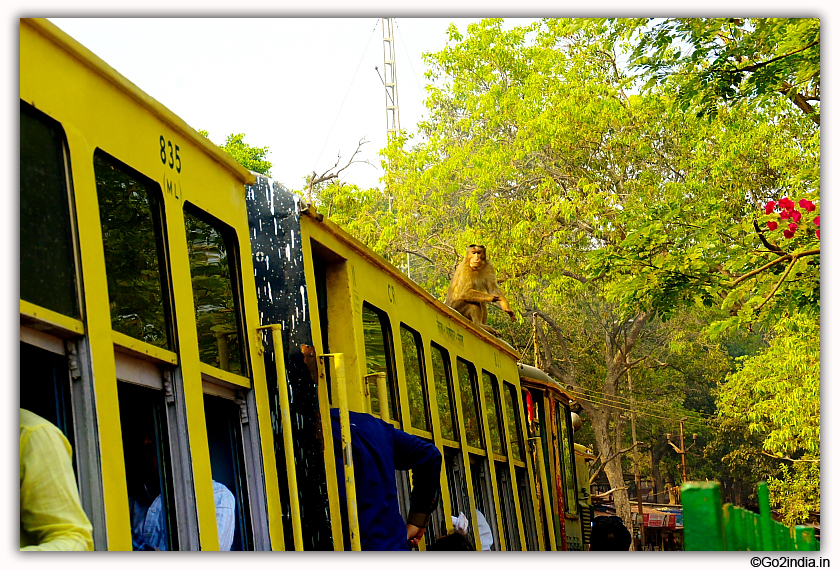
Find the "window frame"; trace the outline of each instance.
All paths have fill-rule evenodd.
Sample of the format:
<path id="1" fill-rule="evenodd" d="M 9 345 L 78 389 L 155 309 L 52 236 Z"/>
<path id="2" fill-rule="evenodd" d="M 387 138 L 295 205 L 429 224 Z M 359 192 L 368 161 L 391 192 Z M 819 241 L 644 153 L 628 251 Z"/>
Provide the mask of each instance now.
<path id="1" fill-rule="evenodd" d="M 449 406 L 449 416 L 448 420 L 453 432 L 454 439 L 447 438 L 444 434 L 443 425 L 440 415 L 440 409 L 436 401 L 435 403 L 438 413 L 438 419 L 441 424 L 440 435 L 442 444 L 447 447 L 456 449 L 460 449 L 460 431 L 458 423 L 458 414 L 455 400 L 454 389 L 454 381 L 451 358 L 448 350 L 442 346 L 434 342 L 430 342 L 430 357 L 432 364 L 432 374 L 435 385 L 435 392 L 436 400 L 441 397 L 442 395 L 438 387 L 434 369 L 434 355 L 436 351 L 440 357 L 443 368 L 442 373 L 446 388 L 446 392 L 445 396 L 448 400 Z"/>
<path id="2" fill-rule="evenodd" d="M 402 352 L 403 370 L 403 377 L 406 383 L 406 390 L 409 391 L 408 386 L 408 375 L 405 356 L 406 352 L 402 334 L 404 330 L 412 338 L 417 354 L 417 364 L 420 383 L 423 412 L 426 422 L 427 430 L 413 425 L 412 419 L 411 400 L 409 399 L 408 421 L 403 423 L 410 427 L 412 431 L 416 432 L 416 435 L 425 437 L 429 439 L 433 439 L 433 424 L 431 412 L 431 402 L 428 384 L 428 374 L 426 369 L 426 365 L 424 345 L 422 335 L 417 331 L 403 322 L 400 322 L 400 343 Z"/>
<path id="3" fill-rule="evenodd" d="M 207 376 L 246 388 L 250 388 L 254 368 L 250 360 L 250 342 L 245 315 L 245 309 L 240 242 L 235 228 L 188 200 L 184 200 L 182 209 L 185 236 L 187 244 L 187 259 L 189 259 L 189 233 L 186 226 L 188 215 L 209 226 L 222 237 L 225 246 L 228 269 L 230 276 L 230 286 L 234 309 L 234 321 L 236 326 L 239 345 L 240 372 L 232 372 L 199 359 L 202 377 Z M 197 337 L 200 338 L 198 327 L 197 309 L 194 305 L 192 318 Z M 195 304 L 195 293 L 191 263 L 189 267 L 190 288 Z"/>

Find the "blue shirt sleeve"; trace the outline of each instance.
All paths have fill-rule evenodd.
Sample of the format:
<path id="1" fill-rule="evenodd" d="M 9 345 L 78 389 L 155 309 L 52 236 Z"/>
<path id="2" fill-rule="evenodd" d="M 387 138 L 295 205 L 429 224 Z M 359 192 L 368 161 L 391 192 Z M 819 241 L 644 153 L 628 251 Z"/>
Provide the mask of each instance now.
<path id="1" fill-rule="evenodd" d="M 393 428 L 390 424 L 386 424 L 393 431 L 395 469 L 400 470 L 411 470 L 413 485 L 409 512 L 428 515 L 436 508 L 439 492 L 442 457 L 440 452 L 434 445 L 415 436 Z"/>

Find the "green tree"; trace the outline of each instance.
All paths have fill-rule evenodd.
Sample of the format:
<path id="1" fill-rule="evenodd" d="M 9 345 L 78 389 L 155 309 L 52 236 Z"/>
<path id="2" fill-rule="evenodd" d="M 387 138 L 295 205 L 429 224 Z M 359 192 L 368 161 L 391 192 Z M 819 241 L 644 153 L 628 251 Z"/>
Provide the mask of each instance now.
<path id="1" fill-rule="evenodd" d="M 676 321 L 667 322 L 671 307 L 665 288 L 644 288 L 638 296 L 623 295 L 626 272 L 591 271 L 600 251 L 623 242 L 633 227 L 625 225 L 621 210 L 653 199 L 675 175 L 669 160 L 675 144 L 687 161 L 690 153 L 684 140 L 690 133 L 683 118 L 659 95 L 630 95 L 606 27 L 593 21 L 582 28 L 576 20 L 548 20 L 532 27 L 504 31 L 498 19 L 471 26 L 466 37 L 451 27 L 449 47 L 427 57 L 432 67 L 428 102 L 430 118 L 420 126 L 425 140 L 409 147 L 409 139 L 397 139 L 387 150 L 386 186 L 394 198 L 390 217 L 384 216 L 374 247 L 383 252 L 407 252 L 435 270 L 426 284 L 440 298 L 467 243 L 485 243 L 506 291 L 525 321 L 514 326 L 492 317 L 494 326 L 523 349 L 528 344 L 533 319 L 548 326 L 538 357 L 544 369 L 577 391 L 597 393 L 604 399 L 581 400 L 622 517 L 630 519 L 621 463 L 626 421 L 619 406 L 609 404 L 621 396 L 628 369 L 655 365 L 669 356 L 662 339 L 677 332 Z"/>
<path id="2" fill-rule="evenodd" d="M 619 37 L 630 38 L 635 46 L 628 59 L 632 66 L 643 71 L 648 86 L 661 82 L 672 83 L 677 90 L 679 103 L 684 110 L 692 109 L 702 114 L 714 115 L 721 104 L 747 104 L 755 106 L 778 106 L 780 98 L 787 99 L 818 125 L 820 118 L 820 20 L 815 18 L 677 18 L 657 19 L 646 18 L 630 20 L 613 20 Z"/>
<path id="3" fill-rule="evenodd" d="M 267 176 L 271 176 L 270 170 L 273 164 L 265 159 L 270 147 L 254 147 L 244 141 L 245 135 L 241 133 L 228 135 L 224 143 L 218 146 L 227 152 L 231 157 L 248 170 Z M 204 130 L 197 131 L 204 136 L 209 138 L 209 133 Z"/>
<path id="4" fill-rule="evenodd" d="M 722 387 L 720 397 L 720 416 L 725 419 L 740 420 L 750 433 L 760 436 L 762 454 L 772 458 L 778 462 L 781 473 L 770 477 L 768 481 L 773 501 L 779 505 L 787 525 L 805 522 L 810 513 L 820 509 L 820 482 L 819 471 L 820 449 L 820 323 L 808 314 L 794 314 L 773 324 L 768 346 L 758 351 L 755 356 L 743 358 L 739 369 L 729 377 Z"/>

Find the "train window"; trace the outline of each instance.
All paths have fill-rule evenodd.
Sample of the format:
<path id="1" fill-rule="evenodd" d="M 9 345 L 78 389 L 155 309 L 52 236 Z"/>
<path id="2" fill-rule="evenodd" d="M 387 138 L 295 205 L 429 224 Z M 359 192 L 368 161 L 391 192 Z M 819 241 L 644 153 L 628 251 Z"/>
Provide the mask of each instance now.
<path id="1" fill-rule="evenodd" d="M 505 382 L 506 393 L 504 395 L 504 401 L 511 448 L 511 458 L 524 462 L 524 451 L 522 443 L 521 430 L 521 425 L 516 388 L 509 383 Z"/>
<path id="2" fill-rule="evenodd" d="M 475 367 L 470 363 L 459 358 L 457 360 L 457 369 L 458 377 L 467 443 L 472 446 L 478 448 L 483 448 L 481 433 L 482 431 L 481 420 L 475 395 L 475 387 L 477 380 Z"/>
<path id="3" fill-rule="evenodd" d="M 55 312 L 75 318 L 80 318 L 77 271 L 74 247 L 73 229 L 65 138 L 61 126 L 21 100 L 20 105 L 20 287 L 20 298 Z"/>
<path id="4" fill-rule="evenodd" d="M 577 513 L 575 474 L 573 460 L 573 444 L 571 435 L 570 424 L 570 413 L 568 409 L 558 402 L 556 406 L 556 412 L 559 438 L 562 449 L 562 467 L 565 489 L 565 501 L 566 511 L 572 514 Z"/>
<path id="5" fill-rule="evenodd" d="M 473 495 L 475 499 L 478 522 L 487 524 L 490 528 L 490 535 L 481 536 L 483 550 L 499 550 L 498 532 L 494 506 L 492 480 L 487 466 L 491 464 L 485 457 L 469 454 L 473 488 Z M 475 531 L 478 535 L 483 529 L 476 527 Z"/>
<path id="6" fill-rule="evenodd" d="M 400 331 L 402 346 L 405 375 L 409 403 L 410 423 L 412 427 L 429 432 L 431 431 L 430 426 L 425 368 L 423 355 L 422 340 L 420 334 L 401 323 Z"/>
<path id="7" fill-rule="evenodd" d="M 495 461 L 496 479 L 498 487 L 500 510 L 500 520 L 502 521 L 506 543 L 506 549 L 509 551 L 516 551 L 521 550 L 521 543 L 516 512 L 516 507 L 513 492 L 512 482 L 508 463 L 500 461 Z"/>
<path id="8" fill-rule="evenodd" d="M 362 315 L 367 374 L 366 380 L 370 394 L 372 412 L 377 415 L 382 415 L 380 406 L 379 379 L 384 377 L 387 394 L 381 395 L 387 399 L 388 409 L 392 421 L 399 422 L 398 394 L 393 369 L 393 345 L 388 317 L 385 313 L 365 302 L 363 306 Z"/>
<path id="9" fill-rule="evenodd" d="M 431 348 L 433 376 L 435 385 L 437 404 L 442 437 L 447 440 L 457 442 L 458 438 L 457 423 L 452 397 L 452 372 L 448 353 L 442 348 L 432 342 Z"/>
<path id="10" fill-rule="evenodd" d="M 498 400 L 498 383 L 496 377 L 482 369 L 482 379 L 486 405 L 485 409 L 490 433 L 491 444 L 491 448 L 493 452 L 499 455 L 504 455 L 504 447 L 502 441 L 502 436 L 503 432 L 500 421 L 500 417 L 497 404 Z"/>
<path id="11" fill-rule="evenodd" d="M 184 214 L 196 317 L 200 360 L 206 364 L 227 371 L 246 376 L 248 372 L 243 343 L 237 243 L 234 230 L 220 221 L 187 203 L 184 207 Z"/>
<path id="12" fill-rule="evenodd" d="M 75 450 L 72 407 L 71 403 L 69 370 L 66 356 L 52 352 L 21 342 L 20 347 L 20 372 L 19 395 L 20 407 L 30 411 L 47 420 L 59 428 L 67 438 L 71 445 Z M 78 454 L 74 453 L 74 461 Z"/>
<path id="13" fill-rule="evenodd" d="M 162 391 L 124 382 L 118 382 L 119 407 L 129 500 L 133 546 L 133 550 L 177 550 L 178 546 L 171 458 L 168 442 L 164 395 Z"/>
<path id="14" fill-rule="evenodd" d="M 220 545 L 221 549 L 234 551 L 253 550 L 253 540 L 250 522 L 250 510 L 242 438 L 242 427 L 240 423 L 240 409 L 237 403 L 225 398 L 205 394 L 204 399 L 206 421 L 216 508 L 216 512 Z"/>
<path id="15" fill-rule="evenodd" d="M 530 481 L 526 467 L 514 466 L 516 477 L 517 487 L 526 543 L 526 549 L 530 551 L 534 551 L 539 549 L 539 542 L 534 509 L 531 492 Z"/>
<path id="16" fill-rule="evenodd" d="M 161 191 L 157 184 L 102 152 L 97 150 L 93 157 L 103 240 L 112 326 L 114 330 L 155 346 L 171 349 L 172 339 L 170 320 L 168 278 L 164 232 L 162 221 L 163 209 Z"/>

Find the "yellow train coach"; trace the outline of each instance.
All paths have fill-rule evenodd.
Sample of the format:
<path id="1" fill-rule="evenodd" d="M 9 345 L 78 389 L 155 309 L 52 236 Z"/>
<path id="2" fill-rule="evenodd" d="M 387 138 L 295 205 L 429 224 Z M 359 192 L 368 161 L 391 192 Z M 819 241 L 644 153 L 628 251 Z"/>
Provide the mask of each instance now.
<path id="1" fill-rule="evenodd" d="M 348 411 L 367 412 L 434 444 L 442 452 L 441 501 L 419 550 L 429 548 L 464 513 L 476 549 L 509 550 L 567 549 L 555 517 L 560 495 L 574 490 L 574 455 L 565 443 L 546 454 L 543 433 L 531 433 L 527 416 L 536 385 L 524 391 L 516 351 L 451 310 L 280 184 L 250 172 L 47 20 L 20 20 L 20 405 L 55 423 L 70 440 L 82 504 L 93 525 L 96 550 L 144 550 L 132 531 L 136 509 L 159 508 L 162 519 L 158 550 L 338 550 L 359 548 L 353 501 L 341 506 L 329 414 L 336 407 L 345 423 Z M 397 472 L 401 508 L 408 509 L 409 474 Z M 562 503 L 567 519 L 576 515 L 568 494 Z M 352 464 L 344 472 L 352 495 Z M 229 505 L 223 522 L 218 504 Z"/>

